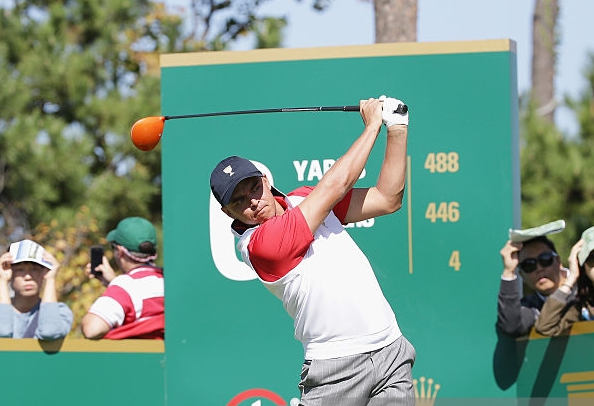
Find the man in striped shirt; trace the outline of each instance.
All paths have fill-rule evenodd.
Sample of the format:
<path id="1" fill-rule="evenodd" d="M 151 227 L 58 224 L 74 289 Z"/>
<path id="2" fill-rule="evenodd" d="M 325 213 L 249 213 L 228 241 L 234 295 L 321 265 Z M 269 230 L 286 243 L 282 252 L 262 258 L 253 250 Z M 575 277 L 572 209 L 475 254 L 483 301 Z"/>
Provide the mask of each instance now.
<path id="1" fill-rule="evenodd" d="M 107 241 L 111 243 L 116 264 L 125 273 L 116 277 L 105 255 L 101 264 L 94 269 L 100 273 L 102 281 L 109 284 L 103 295 L 95 301 L 82 320 L 82 331 L 85 337 L 91 339 L 124 339 L 128 338 L 147 339 L 164 339 L 164 290 L 163 269 L 153 265 L 157 255 L 156 229 L 148 220 L 138 217 L 129 217 L 121 221 L 116 228 L 108 233 Z M 85 271 L 92 277 L 89 263 Z"/>

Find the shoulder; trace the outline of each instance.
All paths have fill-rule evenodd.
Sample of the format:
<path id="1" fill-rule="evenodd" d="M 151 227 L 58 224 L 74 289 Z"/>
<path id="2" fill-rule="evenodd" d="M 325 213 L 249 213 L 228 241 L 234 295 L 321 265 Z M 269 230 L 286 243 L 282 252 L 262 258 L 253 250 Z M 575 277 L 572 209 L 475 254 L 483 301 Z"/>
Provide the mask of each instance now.
<path id="1" fill-rule="evenodd" d="M 312 186 L 303 186 L 298 188 L 287 194 L 287 196 L 294 196 L 305 197 L 309 195 L 314 189 L 314 187 Z"/>
<path id="2" fill-rule="evenodd" d="M 141 279 L 146 277 L 153 276 L 161 278 L 163 277 L 163 269 L 155 266 L 146 265 L 142 265 L 132 270 L 126 274 L 121 276 L 125 276 L 132 280 Z"/>

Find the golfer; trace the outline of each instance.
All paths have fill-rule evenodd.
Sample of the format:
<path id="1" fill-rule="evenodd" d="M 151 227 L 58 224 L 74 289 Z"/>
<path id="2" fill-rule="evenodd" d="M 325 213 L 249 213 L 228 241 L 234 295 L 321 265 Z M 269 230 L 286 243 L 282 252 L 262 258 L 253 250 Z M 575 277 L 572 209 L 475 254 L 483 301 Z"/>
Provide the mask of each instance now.
<path id="1" fill-rule="evenodd" d="M 408 113 L 395 113 L 402 101 L 383 97 L 360 101 L 360 111 L 364 124 L 363 132 L 347 151 L 325 174 L 316 187 L 301 187 L 285 196 L 270 184 L 269 180 L 249 160 L 236 156 L 227 157 L 214 168 L 210 180 L 211 190 L 227 215 L 234 219 L 231 229 L 239 238 L 238 247 L 244 260 L 256 273 L 266 288 L 282 301 L 285 308 L 294 321 L 295 337 L 302 342 L 305 356 L 299 385 L 302 406 L 333 405 L 349 406 L 366 405 L 415 405 L 411 370 L 415 359 L 415 350 L 401 332 L 392 309 L 383 294 L 367 258 L 345 230 L 343 225 L 392 213 L 401 208 L 405 184 L 407 145 Z M 388 128 L 385 154 L 377 184 L 369 188 L 353 188 L 364 168 L 383 124 Z"/>

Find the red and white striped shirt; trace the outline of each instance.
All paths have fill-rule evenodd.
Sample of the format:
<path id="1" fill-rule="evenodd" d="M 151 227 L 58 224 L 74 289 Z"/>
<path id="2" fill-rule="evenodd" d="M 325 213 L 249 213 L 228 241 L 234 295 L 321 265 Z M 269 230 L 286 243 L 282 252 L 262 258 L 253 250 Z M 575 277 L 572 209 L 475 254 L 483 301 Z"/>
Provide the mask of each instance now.
<path id="1" fill-rule="evenodd" d="M 164 339 L 164 288 L 163 269 L 152 266 L 141 266 L 123 275 L 117 276 L 109 285 L 103 295 L 94 302 L 89 311 L 107 322 L 112 329 L 103 337 L 109 339 L 140 338 L 153 339 Z"/>

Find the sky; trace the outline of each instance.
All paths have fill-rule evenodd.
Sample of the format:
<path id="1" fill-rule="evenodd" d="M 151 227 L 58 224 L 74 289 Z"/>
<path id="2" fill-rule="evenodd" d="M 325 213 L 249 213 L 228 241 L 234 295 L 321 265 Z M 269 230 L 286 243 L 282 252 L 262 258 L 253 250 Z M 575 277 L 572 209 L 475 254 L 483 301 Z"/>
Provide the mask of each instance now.
<path id="1" fill-rule="evenodd" d="M 530 88 L 530 78 L 532 51 L 532 17 L 535 0 L 418 0 L 417 42 L 426 42 L 499 39 L 513 39 L 517 45 L 518 92 L 522 93 Z M 323 12 L 316 12 L 311 7 L 312 0 L 272 0 L 260 7 L 259 15 L 285 16 L 289 21 L 284 33 L 283 48 L 302 48 L 332 46 L 374 44 L 374 16 L 372 0 L 333 0 L 329 8 Z M 558 49 L 558 62 L 555 82 L 557 99 L 561 100 L 566 93 L 576 98 L 587 84 L 584 75 L 588 60 L 588 53 L 594 53 L 594 0 L 559 0 L 561 10 L 558 22 L 561 37 Z M 572 114 L 566 109 L 559 107 L 556 114 L 556 122 L 560 128 L 570 134 L 577 133 L 577 124 Z M 253 49 L 254 38 L 246 38 L 234 46 L 233 50 Z M 185 0 L 168 0 L 172 3 L 183 4 Z"/>

